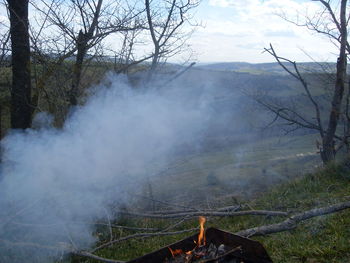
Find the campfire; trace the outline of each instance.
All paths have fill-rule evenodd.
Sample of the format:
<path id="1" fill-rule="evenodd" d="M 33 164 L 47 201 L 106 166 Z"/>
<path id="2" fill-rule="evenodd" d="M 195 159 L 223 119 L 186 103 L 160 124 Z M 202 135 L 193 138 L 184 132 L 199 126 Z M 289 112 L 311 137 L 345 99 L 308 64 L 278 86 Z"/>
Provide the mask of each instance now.
<path id="1" fill-rule="evenodd" d="M 183 263 L 198 262 L 210 262 L 216 260 L 216 261 L 224 258 L 228 254 L 241 249 L 241 246 L 232 249 L 221 244 L 217 247 L 214 243 L 206 244 L 206 238 L 204 226 L 206 220 L 205 217 L 199 217 L 200 230 L 197 241 L 193 240 L 196 245 L 192 250 L 184 252 L 182 249 L 171 249 L 171 247 L 168 247 L 172 255 L 171 259 L 166 258 L 164 262 L 167 263 L 180 263 L 185 262 Z"/>
<path id="2" fill-rule="evenodd" d="M 206 231 L 204 226 L 206 219 L 200 216 L 199 220 L 200 228 L 200 232 L 197 234 L 159 250 L 134 260 L 127 262 L 131 263 L 201 263 L 272 263 L 272 261 L 263 247 L 259 242 L 238 236 L 215 228 L 208 228 Z"/>

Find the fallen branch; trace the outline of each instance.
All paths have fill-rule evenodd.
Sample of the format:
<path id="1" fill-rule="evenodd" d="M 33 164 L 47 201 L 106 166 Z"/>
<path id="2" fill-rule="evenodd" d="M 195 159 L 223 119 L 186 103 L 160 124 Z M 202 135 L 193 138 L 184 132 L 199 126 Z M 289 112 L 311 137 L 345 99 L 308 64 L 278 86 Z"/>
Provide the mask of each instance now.
<path id="1" fill-rule="evenodd" d="M 130 239 L 143 238 L 147 238 L 157 236 L 175 235 L 183 233 L 197 231 L 197 228 L 196 228 L 179 231 L 171 232 L 138 233 L 107 242 L 95 248 L 91 252 L 74 250 L 69 244 L 62 244 L 58 247 L 49 246 L 35 243 L 25 242 L 16 242 L 0 239 L 0 243 L 11 246 L 32 247 L 43 249 L 59 250 L 64 251 L 73 255 L 85 257 L 108 263 L 125 263 L 122 261 L 104 258 L 93 254 L 94 252 L 107 247 Z M 348 201 L 321 208 L 312 209 L 308 211 L 296 214 L 279 223 L 252 228 L 240 231 L 235 234 L 247 237 L 263 235 L 291 230 L 297 227 L 297 224 L 308 219 L 319 216 L 333 213 L 350 208 L 350 201 Z M 192 213 L 186 216 L 209 215 L 220 215 L 224 214 L 224 216 L 239 215 L 287 215 L 287 213 L 275 211 L 255 210 L 248 211 L 244 211 L 228 213 L 218 212 L 200 212 Z M 146 215 L 152 217 L 155 215 L 143 214 L 137 214 L 131 213 L 132 215 L 141 216 Z M 186 219 L 184 218 L 174 225 L 177 225 Z M 169 215 L 172 217 L 165 217 L 167 218 L 171 218 L 175 215 Z"/>
<path id="2" fill-rule="evenodd" d="M 162 216 L 162 215 L 179 214 L 188 213 L 197 212 L 200 210 L 189 209 L 187 210 L 169 210 L 157 211 L 147 212 L 147 215 L 149 212 L 149 214 Z"/>
<path id="3" fill-rule="evenodd" d="M 216 209 L 207 209 L 203 210 L 197 209 L 177 210 L 171 210 L 155 211 L 150 214 L 157 215 L 161 215 L 180 214 L 197 212 L 233 212 L 237 211 L 241 209 L 241 205 L 237 205 L 235 206 L 231 206 L 223 207 Z"/>
<path id="4" fill-rule="evenodd" d="M 343 202 L 326 207 L 313 209 L 305 212 L 300 213 L 290 217 L 282 222 L 274 224 L 261 226 L 248 229 L 240 231 L 235 234 L 247 237 L 264 235 L 291 230 L 297 227 L 297 224 L 308 219 L 319 216 L 334 213 L 346 209 L 350 208 L 350 201 L 346 202 Z"/>
<path id="5" fill-rule="evenodd" d="M 163 229 L 157 228 L 135 227 L 112 224 L 107 223 L 109 222 L 103 223 L 105 222 L 83 222 L 73 221 L 66 224 L 69 225 L 69 224 L 76 225 L 84 225 L 103 226 L 110 227 L 120 229 L 130 230 L 137 231 L 160 231 Z M 62 226 L 62 223 L 42 224 L 44 223 L 26 223 L 14 221 L 9 223 L 11 224 L 26 227 L 49 227 Z"/>
<path id="6" fill-rule="evenodd" d="M 187 210 L 193 211 L 197 211 L 200 209 L 195 209 L 197 208 L 187 206 L 174 203 L 167 202 L 163 200 L 160 200 L 146 196 L 138 194 L 135 194 L 139 197 L 143 199 L 147 199 L 147 200 L 161 204 L 167 206 L 165 207 L 170 207 L 172 208 L 177 207 Z"/>
<path id="7" fill-rule="evenodd" d="M 174 224 L 171 225 L 160 231 L 158 232 L 165 232 L 175 228 L 183 223 L 190 218 L 187 217 L 185 217 L 183 218 Z"/>
<path id="8" fill-rule="evenodd" d="M 161 231 L 161 229 L 159 228 L 148 228 L 136 227 L 132 227 L 120 225 L 111 224 L 110 226 L 113 228 L 129 230 L 138 231 Z M 105 226 L 109 226 L 109 224 L 105 223 L 89 223 L 92 225 L 98 225 Z"/>
<path id="9" fill-rule="evenodd" d="M 239 205 L 231 206 L 223 207 L 216 209 L 216 211 L 223 212 L 235 212 L 241 209 L 243 207 L 240 204 Z"/>
<path id="10" fill-rule="evenodd" d="M 288 216 L 287 212 L 276 211 L 258 210 L 247 210 L 245 211 L 226 212 L 216 211 L 199 211 L 187 213 L 169 214 L 164 214 L 166 215 L 160 214 L 153 214 L 141 213 L 131 212 L 119 211 L 118 213 L 125 216 L 141 217 L 148 218 L 166 219 L 173 218 L 183 217 L 212 216 L 222 217 L 237 216 L 252 215 L 275 216 Z"/>
<path id="11" fill-rule="evenodd" d="M 124 263 L 124 261 L 115 260 L 111 259 L 104 258 L 93 254 L 86 251 L 74 251 L 70 253 L 73 255 L 84 257 L 85 257 L 97 260 L 102 262 L 111 263 Z"/>
<path id="12" fill-rule="evenodd" d="M 110 241 L 99 246 L 90 251 L 93 253 L 99 250 L 115 244 L 118 243 L 131 239 L 142 238 L 147 238 L 151 237 L 158 236 L 175 235 L 190 232 L 196 231 L 199 229 L 197 228 L 191 228 L 193 229 L 188 229 L 180 231 L 172 232 L 166 232 L 146 233 L 138 233 L 120 238 L 115 240 Z"/>
<path id="13" fill-rule="evenodd" d="M 70 246 L 70 245 L 65 243 L 61 243 L 59 247 L 41 244 L 33 242 L 26 242 L 22 241 L 18 242 L 10 241 L 11 240 L 0 239 L 0 244 L 11 247 L 29 247 L 39 249 L 56 250 L 54 251 L 59 250 L 66 251 Z"/>
<path id="14" fill-rule="evenodd" d="M 111 263 L 124 263 L 124 261 L 115 260 L 103 258 L 86 251 L 78 251 L 73 249 L 72 246 L 67 243 L 62 243 L 58 245 L 60 246 L 52 246 L 31 242 L 15 242 L 7 240 L 1 239 L 0 240 L 0 244 L 3 243 L 3 244 L 13 248 L 14 247 L 27 247 L 39 249 L 43 249 L 56 251 L 60 251 L 74 255 L 79 256 L 91 258 L 97 260 L 104 262 Z"/>

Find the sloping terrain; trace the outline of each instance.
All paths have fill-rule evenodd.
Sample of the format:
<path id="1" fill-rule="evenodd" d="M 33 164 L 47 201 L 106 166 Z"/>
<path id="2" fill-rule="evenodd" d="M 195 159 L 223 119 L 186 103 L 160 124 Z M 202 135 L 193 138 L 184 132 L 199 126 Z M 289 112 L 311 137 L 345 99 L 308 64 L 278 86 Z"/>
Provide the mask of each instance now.
<path id="1" fill-rule="evenodd" d="M 296 262 L 318 262 L 322 263 L 331 262 L 348 262 L 350 255 L 350 234 L 349 230 L 350 218 L 350 211 L 348 209 L 343 211 L 310 219 L 298 224 L 295 229 L 284 232 L 276 233 L 261 237 L 253 237 L 263 244 L 274 262 Z M 349 160 L 337 165 L 333 164 L 315 173 L 308 174 L 278 185 L 240 204 L 245 208 L 252 209 L 261 209 L 287 212 L 292 215 L 315 208 L 324 207 L 340 202 L 349 201 L 350 181 L 350 171 Z M 170 236 L 158 236 L 141 239 L 132 239 L 98 251 L 98 255 L 107 258 L 113 258 L 121 260 L 129 260 L 166 246 L 191 234 L 184 233 Z M 208 217 L 207 227 L 213 226 L 234 233 L 244 229 L 281 222 L 286 218 L 263 216 L 240 216 L 238 217 Z M 178 223 L 178 219 L 169 219 L 159 220 L 146 218 L 132 219 L 122 216 L 117 223 L 134 227 L 161 228 Z M 184 222 L 173 230 L 190 229 L 198 225 L 197 219 L 192 219 Z M 116 230 L 114 234 L 118 237 L 128 236 L 134 232 L 125 230 Z M 222 205 L 237 205 L 237 201 L 228 197 Z M 76 258 L 73 262 L 94 262 L 96 261 Z M 108 231 L 104 233 L 101 229 L 100 238 L 108 238 Z"/>

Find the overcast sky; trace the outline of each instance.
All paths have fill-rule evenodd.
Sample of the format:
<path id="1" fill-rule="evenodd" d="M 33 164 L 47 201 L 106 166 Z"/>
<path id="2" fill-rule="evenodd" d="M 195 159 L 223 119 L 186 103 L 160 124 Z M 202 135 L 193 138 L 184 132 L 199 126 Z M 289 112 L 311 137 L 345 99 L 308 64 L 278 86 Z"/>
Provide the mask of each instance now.
<path id="1" fill-rule="evenodd" d="M 268 47 L 271 42 L 280 55 L 285 56 L 293 60 L 300 61 L 311 61 L 308 55 L 318 61 L 334 61 L 336 50 L 333 44 L 325 37 L 309 31 L 305 28 L 299 27 L 285 21 L 277 14 L 284 13 L 292 19 L 301 18 L 306 14 L 312 15 L 320 9 L 320 4 L 309 0 L 203 0 L 196 12 L 195 19 L 203 24 L 205 27 L 199 27 L 193 35 L 190 41 L 193 49 L 197 54 L 197 59 L 201 62 L 236 61 L 254 62 L 255 63 L 273 61 L 272 57 L 265 53 L 262 53 L 264 47 Z"/>

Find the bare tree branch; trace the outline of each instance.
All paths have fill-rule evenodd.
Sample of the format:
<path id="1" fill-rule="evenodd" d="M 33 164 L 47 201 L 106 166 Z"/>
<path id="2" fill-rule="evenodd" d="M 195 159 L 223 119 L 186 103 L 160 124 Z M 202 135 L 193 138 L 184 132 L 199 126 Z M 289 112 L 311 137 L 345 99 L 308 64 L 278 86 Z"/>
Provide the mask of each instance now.
<path id="1" fill-rule="evenodd" d="M 175 218 L 184 217 L 189 216 L 187 217 L 208 216 L 216 216 L 221 217 L 240 216 L 251 215 L 272 216 L 287 216 L 288 214 L 289 213 L 278 211 L 256 210 L 245 210 L 247 211 L 228 212 L 206 211 L 201 211 L 186 213 L 171 214 L 163 215 L 151 214 L 141 213 L 129 212 L 119 211 L 118 213 L 125 216 L 141 217 L 148 218 L 157 218 L 164 219 Z"/>
<path id="2" fill-rule="evenodd" d="M 306 93 L 308 98 L 313 105 L 315 110 L 317 122 L 318 129 L 322 138 L 324 137 L 323 126 L 322 124 L 320 111 L 319 106 L 313 97 L 308 86 L 308 84 L 305 79 L 301 75 L 296 63 L 296 62 L 290 60 L 286 58 L 281 57 L 277 55 L 272 45 L 273 44 L 270 44 L 270 48 L 268 49 L 265 48 L 265 52 L 266 51 L 273 56 L 281 67 L 292 76 L 298 80 L 302 85 Z M 292 65 L 294 69 L 294 73 L 290 70 L 284 65 L 282 61 L 289 62 L 287 63 L 293 64 Z M 303 118 L 302 119 L 305 121 Z"/>
<path id="3" fill-rule="evenodd" d="M 265 235 L 285 231 L 291 230 L 297 227 L 297 224 L 301 222 L 309 219 L 315 217 L 333 213 L 346 209 L 350 208 L 350 202 L 349 201 L 340 203 L 325 207 L 321 208 L 317 208 L 304 212 L 294 215 L 283 221 L 279 223 L 268 225 L 256 227 L 236 232 L 236 234 L 247 237 Z"/>
<path id="4" fill-rule="evenodd" d="M 110 241 L 99 246 L 95 248 L 91 251 L 92 253 L 104 248 L 108 247 L 113 245 L 130 239 L 141 238 L 148 238 L 156 236 L 179 235 L 177 234 L 179 234 L 197 231 L 199 229 L 197 228 L 193 228 L 191 229 L 187 229 L 179 231 L 171 232 L 166 232 L 146 233 L 138 233 L 120 238 L 115 240 Z"/>
<path id="5" fill-rule="evenodd" d="M 96 260 L 103 262 L 110 263 L 125 263 L 124 261 L 109 259 L 98 256 L 86 251 L 71 251 L 70 253 L 73 255 L 84 257 Z"/>

